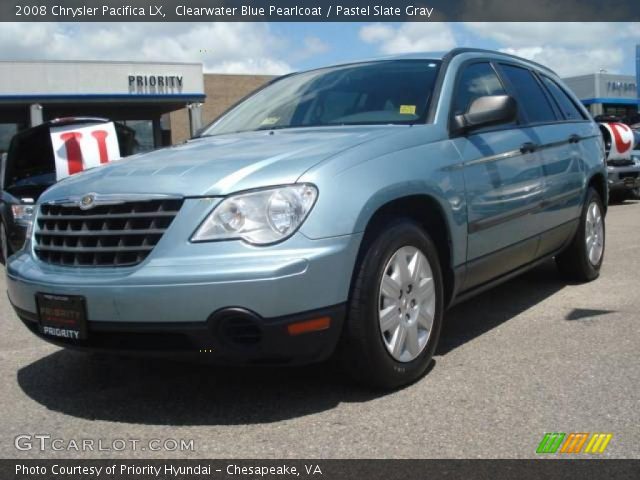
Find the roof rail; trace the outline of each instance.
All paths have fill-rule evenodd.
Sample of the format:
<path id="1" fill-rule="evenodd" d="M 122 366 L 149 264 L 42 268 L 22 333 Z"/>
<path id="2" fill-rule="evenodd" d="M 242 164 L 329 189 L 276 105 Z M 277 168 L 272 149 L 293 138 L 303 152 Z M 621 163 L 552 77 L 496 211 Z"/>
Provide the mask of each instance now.
<path id="1" fill-rule="evenodd" d="M 466 47 L 457 47 L 448 52 L 447 55 L 448 57 L 452 58 L 460 54 L 467 53 L 478 53 L 491 54 L 503 56 L 515 59 L 532 65 L 536 67 L 547 71 L 557 76 L 556 72 L 546 66 L 531 60 L 527 59 L 514 55 L 498 51 L 478 48 Z"/>

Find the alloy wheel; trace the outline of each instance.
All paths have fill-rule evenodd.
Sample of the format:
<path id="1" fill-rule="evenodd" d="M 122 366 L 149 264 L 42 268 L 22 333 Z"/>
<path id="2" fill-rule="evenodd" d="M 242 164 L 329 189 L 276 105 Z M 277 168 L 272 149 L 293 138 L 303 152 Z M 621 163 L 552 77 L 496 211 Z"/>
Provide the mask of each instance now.
<path id="1" fill-rule="evenodd" d="M 419 356 L 427 345 L 433 326 L 436 304 L 435 286 L 431 267 L 427 258 L 420 250 L 412 246 L 403 246 L 393 254 L 385 267 L 379 287 L 379 308 L 378 317 L 380 330 L 386 349 L 395 360 L 402 362 L 410 362 Z"/>
<path id="2" fill-rule="evenodd" d="M 597 202 L 591 202 L 587 210 L 585 226 L 586 232 L 585 239 L 587 256 L 591 264 L 595 266 L 600 262 L 603 253 L 604 239 L 604 229 L 602 213 Z"/>

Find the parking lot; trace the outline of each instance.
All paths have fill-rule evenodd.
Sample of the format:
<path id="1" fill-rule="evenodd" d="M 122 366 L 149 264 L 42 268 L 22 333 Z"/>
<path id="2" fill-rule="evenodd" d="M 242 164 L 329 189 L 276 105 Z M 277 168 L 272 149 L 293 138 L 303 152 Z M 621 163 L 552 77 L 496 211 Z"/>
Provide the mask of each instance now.
<path id="1" fill-rule="evenodd" d="M 1 300 L 0 371 L 2 390 L 0 453 L 3 458 L 66 457 L 290 458 L 294 457 L 339 458 L 423 458 L 532 457 L 545 432 L 606 432 L 614 435 L 603 456 L 640 458 L 640 359 L 640 286 L 640 202 L 629 202 L 611 207 L 607 219 L 606 255 L 600 279 L 586 285 L 569 285 L 560 280 L 552 262 L 450 310 L 435 361 L 428 376 L 408 388 L 384 395 L 354 387 L 332 366 L 285 369 L 238 369 L 153 359 L 112 358 L 68 352 L 39 341 L 20 324 L 4 295 Z M 20 434 L 47 434 L 66 441 L 90 438 L 110 447 L 116 439 L 137 439 L 144 445 L 151 439 L 193 439 L 193 451 L 152 451 L 142 448 L 135 451 L 17 451 L 13 439 Z M 6 290 L 2 275 L 0 289 Z"/>

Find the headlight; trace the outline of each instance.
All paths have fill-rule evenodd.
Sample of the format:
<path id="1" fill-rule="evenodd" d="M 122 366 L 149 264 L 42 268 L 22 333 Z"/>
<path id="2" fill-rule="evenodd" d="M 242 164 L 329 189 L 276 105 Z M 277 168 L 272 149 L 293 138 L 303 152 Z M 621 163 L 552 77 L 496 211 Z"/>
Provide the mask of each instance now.
<path id="1" fill-rule="evenodd" d="M 11 209 L 14 220 L 18 223 L 25 225 L 29 225 L 33 222 L 34 205 L 19 204 L 17 205 L 11 205 Z"/>
<path id="2" fill-rule="evenodd" d="M 633 161 L 636 166 L 640 166 L 640 156 L 636 155 L 632 155 L 632 157 L 631 157 Z"/>
<path id="3" fill-rule="evenodd" d="M 253 244 L 263 245 L 280 241 L 292 235 L 304 221 L 314 204 L 318 194 L 317 188 L 310 184 L 301 184 L 256 191 L 230 196 L 217 205 L 192 236 L 191 241 L 195 242 L 221 240 L 241 239 Z"/>

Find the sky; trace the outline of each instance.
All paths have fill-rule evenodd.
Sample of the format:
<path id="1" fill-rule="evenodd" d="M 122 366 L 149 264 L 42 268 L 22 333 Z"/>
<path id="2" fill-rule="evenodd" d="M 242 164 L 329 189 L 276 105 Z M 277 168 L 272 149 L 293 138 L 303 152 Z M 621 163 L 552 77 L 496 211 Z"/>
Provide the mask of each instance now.
<path id="1" fill-rule="evenodd" d="M 604 70 L 610 73 L 635 74 L 635 45 L 640 42 L 640 24 L 636 23 L 326 23 L 226 23 L 3 23 L 0 32 L 0 60 L 98 60 L 202 62 L 206 72 L 229 73 L 281 74 L 346 61 L 398 53 L 424 51 L 442 51 L 458 46 L 469 46 L 499 50 L 528 58 L 549 66 L 562 76 L 586 74 Z"/>

